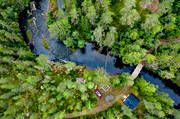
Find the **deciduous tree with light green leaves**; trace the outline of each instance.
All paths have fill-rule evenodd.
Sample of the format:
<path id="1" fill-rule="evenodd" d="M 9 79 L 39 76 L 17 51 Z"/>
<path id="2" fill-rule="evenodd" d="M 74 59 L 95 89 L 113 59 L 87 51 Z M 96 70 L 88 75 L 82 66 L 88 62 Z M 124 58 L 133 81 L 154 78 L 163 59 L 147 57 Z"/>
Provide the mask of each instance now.
<path id="1" fill-rule="evenodd" d="M 124 0 L 123 3 L 125 7 L 127 10 L 131 9 L 131 8 L 136 6 L 136 0 Z"/>
<path id="2" fill-rule="evenodd" d="M 132 74 L 126 73 L 121 73 L 123 74 L 119 75 L 120 84 L 123 86 L 133 86 L 134 82 L 134 80 L 132 76 L 130 75 Z"/>
<path id="3" fill-rule="evenodd" d="M 145 57 L 145 61 L 148 61 L 146 62 L 151 63 L 155 61 L 156 59 L 156 57 L 155 56 L 151 54 L 147 54 Z"/>
<path id="4" fill-rule="evenodd" d="M 168 12 L 171 8 L 174 1 L 175 0 L 163 0 L 159 5 L 157 12 L 161 15 L 163 15 L 163 14 Z"/>
<path id="5" fill-rule="evenodd" d="M 107 32 L 105 40 L 103 41 L 103 45 L 106 46 L 110 47 L 110 49 L 113 45 L 117 36 L 117 32 L 115 27 L 110 27 L 110 31 L 108 32 Z"/>
<path id="6" fill-rule="evenodd" d="M 166 70 L 158 72 L 159 75 L 165 79 L 171 79 L 175 78 L 175 77 L 174 73 Z"/>
<path id="7" fill-rule="evenodd" d="M 114 15 L 114 13 L 109 10 L 106 10 L 102 15 L 100 19 L 101 19 L 100 22 L 102 25 L 106 26 L 106 25 L 111 23 L 113 20 L 112 15 Z"/>
<path id="8" fill-rule="evenodd" d="M 91 41 L 96 41 L 101 47 L 103 42 L 104 31 L 103 27 L 99 25 L 93 32 L 93 35 L 91 39 L 93 40 Z"/>
<path id="9" fill-rule="evenodd" d="M 111 0 L 97 0 L 97 1 L 99 4 L 99 6 L 103 7 L 104 12 L 105 11 L 109 9 L 110 1 Z"/>
<path id="10" fill-rule="evenodd" d="M 159 19 L 159 15 L 155 13 L 148 15 L 147 16 L 145 20 L 145 23 L 141 25 L 143 29 L 147 32 L 151 30 L 154 26 L 160 25 Z"/>
<path id="11" fill-rule="evenodd" d="M 123 57 L 122 58 L 123 63 L 133 65 L 134 64 L 138 64 L 146 54 L 146 51 L 148 50 L 142 49 L 141 49 L 139 45 L 126 45 L 126 46 L 123 51 L 119 54 Z"/>
<path id="12" fill-rule="evenodd" d="M 144 78 L 139 78 L 135 80 L 135 84 L 139 87 L 139 90 L 143 96 L 148 96 L 146 97 L 150 96 L 154 95 L 154 94 L 156 91 L 156 89 L 154 85 L 149 83 L 150 82 L 146 82 L 145 80 L 142 79 Z"/>
<path id="13" fill-rule="evenodd" d="M 81 5 L 82 7 L 82 9 L 83 13 L 87 14 L 88 12 L 88 7 L 92 6 L 92 1 L 90 0 L 84 0 Z"/>
<path id="14" fill-rule="evenodd" d="M 55 34 L 52 36 L 56 36 L 56 34 L 54 33 L 56 32 L 57 32 L 57 34 L 60 40 L 64 41 L 67 37 L 69 37 L 71 30 L 70 32 L 71 26 L 68 20 L 70 20 L 68 18 L 64 18 L 62 19 L 61 20 L 54 23 L 50 28 L 50 30 L 51 28 L 50 33 Z M 54 29 L 55 31 L 55 32 L 52 30 Z"/>
<path id="15" fill-rule="evenodd" d="M 95 23 L 97 16 L 95 7 L 93 5 L 89 7 L 88 6 L 88 11 L 86 15 L 89 20 L 89 22 L 93 25 L 95 25 Z"/>
<path id="16" fill-rule="evenodd" d="M 70 12 L 71 22 L 75 24 L 77 24 L 79 19 L 79 17 L 78 19 L 79 15 L 77 9 L 75 5 L 73 5 L 71 11 Z"/>
<path id="17" fill-rule="evenodd" d="M 128 9 L 125 8 L 121 9 L 122 18 L 121 16 L 120 20 L 122 25 L 130 25 L 128 26 L 133 27 L 134 23 L 140 19 L 140 16 L 136 9 L 132 9 L 127 11 L 127 10 Z"/>
<path id="18" fill-rule="evenodd" d="M 73 63 L 68 63 L 64 64 L 59 62 L 55 62 L 49 61 L 47 56 L 38 56 L 37 59 L 26 45 L 22 39 L 21 32 L 18 21 L 21 21 L 21 16 L 18 16 L 21 12 L 28 4 L 29 0 L 0 0 L 0 84 L 0 119 L 7 119 L 15 118 L 19 119 L 28 118 L 32 119 L 49 118 L 62 119 L 66 114 L 71 113 L 76 114 L 81 111 L 85 112 L 90 109 L 94 108 L 97 104 L 97 99 L 94 91 L 95 85 L 107 84 L 117 88 L 123 85 L 126 86 L 132 86 L 133 90 L 140 100 L 140 103 L 135 110 L 131 110 L 127 107 L 122 106 L 115 104 L 106 110 L 95 115 L 85 115 L 85 117 L 94 119 L 95 118 L 131 118 L 135 119 L 136 117 L 144 119 L 149 118 L 166 118 L 174 116 L 175 119 L 179 119 L 179 112 L 173 108 L 173 101 L 166 95 L 157 92 L 155 86 L 146 82 L 143 78 L 132 80 L 129 74 L 123 74 L 118 77 L 113 78 L 107 74 L 104 70 L 90 71 L 86 70 L 80 66 L 77 66 Z M 66 46 L 73 47 L 84 47 L 84 42 L 91 42 L 91 36 L 98 38 L 98 43 L 103 46 L 107 46 L 116 51 L 115 55 L 117 56 L 124 57 L 123 61 L 134 64 L 145 56 L 144 52 L 153 46 L 150 44 L 154 44 L 156 39 L 166 39 L 175 38 L 179 35 L 178 22 L 178 0 L 174 0 L 172 6 L 167 5 L 166 2 L 171 0 L 160 1 L 159 8 L 163 7 L 160 3 L 164 4 L 164 9 L 157 11 L 159 23 L 155 21 L 154 25 L 146 23 L 147 16 L 154 14 L 146 9 L 141 15 L 143 19 L 135 22 L 136 24 L 123 26 L 119 20 L 122 15 L 118 8 L 125 7 L 128 11 L 139 10 L 139 4 L 142 0 L 138 1 L 134 0 L 126 0 L 122 1 L 116 0 L 80 0 L 65 0 L 65 7 L 66 11 L 61 10 L 58 14 L 58 21 L 48 26 L 52 36 L 58 37 L 64 42 Z M 157 70 L 164 72 L 160 74 L 160 76 L 171 79 L 178 84 L 179 76 L 180 59 L 178 54 L 180 46 L 179 43 L 173 43 L 158 48 L 152 55 L 156 56 L 156 60 L 151 56 L 146 60 L 149 62 L 157 63 L 159 69 Z M 112 12 L 115 15 L 108 15 L 113 19 L 103 19 L 102 24 L 100 24 L 101 19 L 108 10 Z M 93 14 L 89 14 L 88 8 L 92 6 L 96 9 Z M 86 79 L 85 83 L 77 82 L 76 78 L 82 78 L 82 77 Z M 100 29 L 101 33 L 92 33 L 100 27 L 98 25 L 103 28 Z M 148 30 L 142 30 L 141 24 L 144 24 Z M 96 15 L 95 19 L 91 19 L 95 12 Z M 85 1 L 87 2 L 83 8 L 84 10 L 81 9 Z M 158 32 L 158 37 L 154 38 L 154 37 Z M 152 26 L 150 30 L 147 27 Z M 97 43 L 93 38 L 93 42 Z"/>

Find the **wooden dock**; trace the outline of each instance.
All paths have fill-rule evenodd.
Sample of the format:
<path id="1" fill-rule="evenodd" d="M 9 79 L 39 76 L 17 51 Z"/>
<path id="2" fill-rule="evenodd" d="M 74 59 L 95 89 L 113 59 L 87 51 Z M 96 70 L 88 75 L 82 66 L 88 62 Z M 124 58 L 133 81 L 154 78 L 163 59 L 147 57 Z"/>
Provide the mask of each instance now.
<path id="1" fill-rule="evenodd" d="M 137 77 L 142 69 L 144 65 L 141 63 L 139 63 L 136 67 L 132 74 L 132 76 L 134 79 L 137 78 Z"/>

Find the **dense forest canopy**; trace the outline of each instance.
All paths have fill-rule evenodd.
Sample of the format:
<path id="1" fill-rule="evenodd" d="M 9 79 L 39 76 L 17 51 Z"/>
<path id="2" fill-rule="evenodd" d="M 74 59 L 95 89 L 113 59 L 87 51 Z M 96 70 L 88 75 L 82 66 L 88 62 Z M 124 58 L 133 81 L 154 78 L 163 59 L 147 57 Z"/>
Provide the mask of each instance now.
<path id="1" fill-rule="evenodd" d="M 141 101 L 137 108 L 133 111 L 124 105 L 115 104 L 107 109 L 94 115 L 84 116 L 79 118 L 91 119 L 94 118 L 106 118 L 110 119 L 121 118 L 134 118 L 155 119 L 160 118 L 164 119 L 169 118 L 179 119 L 180 115 L 180 111 L 173 108 L 173 100 L 168 98 L 167 94 L 155 91 L 157 87 L 145 81 L 142 77 L 133 79 L 129 73 L 123 73 L 117 76 L 110 76 L 102 69 L 98 69 L 94 71 L 87 71 L 84 66 L 78 66 L 74 63 L 70 62 L 64 64 L 62 63 L 49 61 L 47 56 L 43 55 L 36 58 L 24 41 L 19 28 L 18 18 L 21 20 L 19 15 L 26 6 L 28 6 L 29 0 L 1 0 L 0 3 L 0 119 L 20 119 L 24 118 L 31 119 L 60 119 L 70 113 L 76 114 L 81 111 L 85 112 L 97 106 L 98 101 L 94 92 L 95 84 L 98 88 L 103 82 L 115 89 L 120 89 L 123 87 L 130 88 L 133 93 L 138 96 Z M 154 13 L 143 7 L 147 4 L 151 4 L 152 0 L 145 0 L 141 1 L 129 0 L 120 1 L 112 0 L 113 1 L 105 0 L 83 0 L 79 1 L 73 0 L 64 0 L 65 4 L 66 12 L 59 10 L 59 21 L 49 22 L 49 28 L 51 32 L 56 31 L 53 35 L 59 37 L 67 46 L 76 47 L 84 47 L 84 42 L 95 42 L 100 46 L 107 46 L 111 49 L 111 53 L 122 57 L 123 63 L 136 64 L 145 56 L 145 52 L 154 46 L 160 38 L 165 39 L 177 38 L 179 34 L 179 19 L 179 1 L 164 0 L 160 1 L 158 10 Z M 154 68 L 152 64 L 156 64 L 160 72 L 168 72 L 161 75 L 163 76 L 169 76 L 179 79 L 180 75 L 178 74 L 179 70 L 179 43 L 167 44 L 160 47 L 153 53 L 146 57 L 148 63 L 147 66 Z M 86 79 L 86 83 L 80 83 L 76 81 L 79 79 Z M 58 32 L 59 29 L 63 32 Z M 167 30 L 165 26 L 168 26 Z M 126 10 L 128 10 L 128 15 Z"/>
<path id="2" fill-rule="evenodd" d="M 74 48 L 78 47 L 83 48 L 86 42 L 90 42 L 98 44 L 100 48 L 104 47 L 108 47 L 110 53 L 117 56 L 122 59 L 122 63 L 130 65 L 137 65 L 144 57 L 147 62 L 146 67 L 156 73 L 160 76 L 165 79 L 169 79 L 173 80 L 176 84 L 180 85 L 180 80 L 179 76 L 180 70 L 180 58 L 179 60 L 180 52 L 180 43 L 174 43 L 165 45 L 158 48 L 156 46 L 162 42 L 167 40 L 179 38 L 180 32 L 180 6 L 180 1 L 176 0 L 80 0 L 64 0 L 65 13 L 61 8 L 56 16 L 51 18 L 58 18 L 54 21 L 49 17 L 49 26 L 49 30 L 52 36 L 56 37 L 62 41 L 66 46 Z M 152 52 L 152 54 L 146 55 L 146 52 L 155 46 L 155 52 Z"/>

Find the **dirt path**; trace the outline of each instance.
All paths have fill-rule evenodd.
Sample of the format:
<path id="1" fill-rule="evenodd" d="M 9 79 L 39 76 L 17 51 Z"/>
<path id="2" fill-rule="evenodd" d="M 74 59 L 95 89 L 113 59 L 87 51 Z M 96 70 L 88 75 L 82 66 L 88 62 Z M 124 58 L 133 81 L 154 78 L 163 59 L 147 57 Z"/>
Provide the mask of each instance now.
<path id="1" fill-rule="evenodd" d="M 131 88 L 129 87 L 124 87 L 120 88 L 115 90 L 117 91 L 115 91 L 117 94 L 114 99 L 115 100 L 113 100 L 110 102 L 101 101 L 103 102 L 94 108 L 93 109 L 80 112 L 79 112 L 76 114 L 71 113 L 64 116 L 66 117 L 63 118 L 72 118 L 88 115 L 92 115 L 103 111 L 107 109 L 112 106 L 113 106 L 113 104 L 122 100 L 124 95 L 126 95 L 130 93 Z M 108 92 L 110 94 L 115 92 L 110 92 L 112 91 Z M 102 98 L 101 100 L 103 100 Z"/>
<path id="2" fill-rule="evenodd" d="M 166 43 L 171 43 L 180 42 L 180 38 L 176 38 L 176 39 L 165 40 L 161 39 L 160 42 L 161 43 L 147 51 L 147 54 L 151 54 L 155 49 L 162 45 Z"/>

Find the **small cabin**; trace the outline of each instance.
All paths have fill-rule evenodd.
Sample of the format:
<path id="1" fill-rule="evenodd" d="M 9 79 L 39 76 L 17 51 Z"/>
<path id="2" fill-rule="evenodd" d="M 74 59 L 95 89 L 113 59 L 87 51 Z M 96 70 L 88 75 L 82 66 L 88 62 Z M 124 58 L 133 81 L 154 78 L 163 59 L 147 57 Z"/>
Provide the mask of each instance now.
<path id="1" fill-rule="evenodd" d="M 132 94 L 131 95 L 130 93 L 126 99 L 124 99 L 123 103 L 131 109 L 135 109 L 136 108 L 140 101 L 137 97 Z"/>

